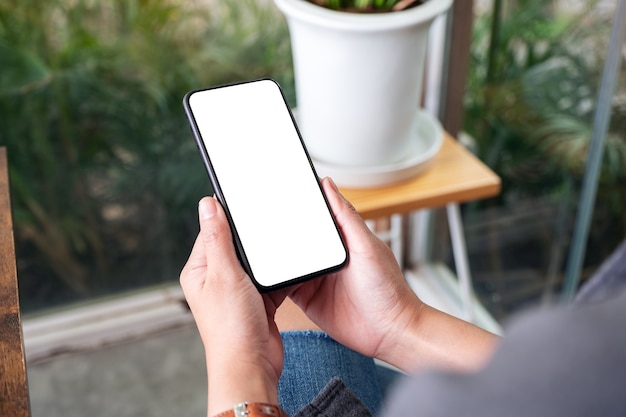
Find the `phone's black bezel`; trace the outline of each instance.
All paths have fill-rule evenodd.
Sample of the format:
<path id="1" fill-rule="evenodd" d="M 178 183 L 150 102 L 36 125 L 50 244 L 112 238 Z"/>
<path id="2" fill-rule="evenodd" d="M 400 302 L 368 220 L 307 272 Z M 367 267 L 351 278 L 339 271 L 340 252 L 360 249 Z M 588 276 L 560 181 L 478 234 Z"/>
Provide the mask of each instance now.
<path id="1" fill-rule="evenodd" d="M 268 292 L 283 288 L 335 272 L 345 267 L 349 260 L 349 252 L 325 194 L 311 158 L 283 91 L 279 84 L 270 78 L 257 79 L 192 90 L 185 94 L 183 101 L 183 106 L 193 134 L 194 139 L 213 188 L 216 197 L 224 209 L 232 234 L 238 258 L 244 270 L 260 292 Z M 255 278 L 247 260 L 246 254 L 238 234 L 236 226 L 222 192 L 220 185 L 196 122 L 196 118 L 189 103 L 189 99 L 193 94 L 209 90 L 224 88 L 269 80 L 277 86 L 306 156 L 310 167 L 316 180 L 322 197 L 328 210 L 343 247 L 345 255 L 343 262 L 335 266 L 270 286 L 261 285 Z"/>

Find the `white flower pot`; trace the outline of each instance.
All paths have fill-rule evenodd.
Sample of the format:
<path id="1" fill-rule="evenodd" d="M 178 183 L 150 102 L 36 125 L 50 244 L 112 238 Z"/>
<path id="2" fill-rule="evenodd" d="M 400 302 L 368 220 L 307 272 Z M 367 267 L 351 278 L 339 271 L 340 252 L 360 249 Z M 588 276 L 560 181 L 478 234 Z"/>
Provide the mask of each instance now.
<path id="1" fill-rule="evenodd" d="M 298 124 L 312 158 L 326 164 L 353 167 L 384 166 L 402 161 L 410 150 L 422 88 L 424 64 L 429 29 L 433 20 L 450 7 L 452 0 L 429 0 L 417 7 L 400 12 L 361 14 L 333 11 L 302 0 L 273 0 L 287 19 L 291 38 L 296 86 Z"/>

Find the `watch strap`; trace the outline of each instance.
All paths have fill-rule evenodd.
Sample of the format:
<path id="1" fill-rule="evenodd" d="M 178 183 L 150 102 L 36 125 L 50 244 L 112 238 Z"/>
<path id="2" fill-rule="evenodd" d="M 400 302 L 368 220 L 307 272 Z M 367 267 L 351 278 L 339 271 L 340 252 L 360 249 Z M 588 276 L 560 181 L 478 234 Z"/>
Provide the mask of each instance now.
<path id="1" fill-rule="evenodd" d="M 243 402 L 234 405 L 233 408 L 220 413 L 213 417 L 288 417 L 287 415 L 279 406 L 265 403 L 251 403 Z"/>

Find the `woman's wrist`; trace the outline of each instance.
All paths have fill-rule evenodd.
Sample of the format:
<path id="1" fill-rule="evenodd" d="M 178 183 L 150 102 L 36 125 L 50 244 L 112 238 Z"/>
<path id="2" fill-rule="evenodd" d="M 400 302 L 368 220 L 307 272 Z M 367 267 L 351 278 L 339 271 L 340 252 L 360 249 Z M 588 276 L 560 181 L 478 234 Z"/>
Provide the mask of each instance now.
<path id="1" fill-rule="evenodd" d="M 398 328 L 396 333 L 388 339 L 394 341 L 393 346 L 378 358 L 408 372 L 412 372 L 425 368 L 438 368 L 451 369 L 459 371 L 470 371 L 478 369 L 489 359 L 499 339 L 497 336 L 479 327 L 438 310 L 424 303 L 413 307 L 413 313 L 407 312 L 410 317 L 403 326 Z"/>
<path id="2" fill-rule="evenodd" d="M 224 359 L 218 364 L 208 366 L 208 408 L 207 415 L 210 417 L 232 408 L 234 404 L 243 402 L 256 403 L 278 404 L 277 383 L 278 376 L 274 375 L 262 366 L 239 360 L 233 362 Z"/>
<path id="3" fill-rule="evenodd" d="M 403 310 L 401 317 L 395 317 L 393 331 L 388 331 L 376 357 L 381 360 L 390 364 L 404 371 L 408 372 L 413 369 L 413 364 L 416 358 L 416 352 L 419 341 L 420 332 L 419 327 L 419 322 L 422 310 L 426 305 L 416 298 L 417 302 L 408 304 Z"/>

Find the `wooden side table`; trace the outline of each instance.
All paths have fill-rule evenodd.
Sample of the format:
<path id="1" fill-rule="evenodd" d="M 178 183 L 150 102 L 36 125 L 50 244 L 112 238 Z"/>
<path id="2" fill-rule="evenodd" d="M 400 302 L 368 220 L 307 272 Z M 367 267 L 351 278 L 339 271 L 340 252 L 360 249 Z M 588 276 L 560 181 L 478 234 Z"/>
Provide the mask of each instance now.
<path id="1" fill-rule="evenodd" d="M 437 207 L 446 205 L 450 203 L 460 203 L 496 195 L 500 192 L 500 178 L 471 153 L 460 145 L 449 134 L 444 134 L 444 141 L 440 151 L 431 162 L 427 170 L 411 180 L 387 187 L 362 189 L 354 189 L 342 188 L 341 192 L 355 207 L 364 219 L 370 219 L 389 216 L 395 214 L 407 213 L 420 209 Z"/>
<path id="2" fill-rule="evenodd" d="M 350 201 L 365 220 L 410 213 L 416 210 L 444 206 L 446 207 L 457 274 L 464 311 L 464 318 L 471 321 L 473 317 L 471 305 L 473 294 L 462 223 L 458 204 L 464 202 L 497 195 L 500 191 L 501 183 L 500 178 L 477 158 L 453 139 L 449 134 L 445 133 L 442 147 L 425 172 L 408 181 L 385 187 L 365 189 L 341 189 L 342 194 Z M 402 235 L 400 230 L 391 231 L 392 236 Z M 397 229 L 402 227 L 397 222 L 391 227 Z"/>

